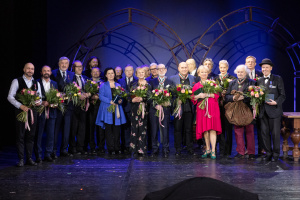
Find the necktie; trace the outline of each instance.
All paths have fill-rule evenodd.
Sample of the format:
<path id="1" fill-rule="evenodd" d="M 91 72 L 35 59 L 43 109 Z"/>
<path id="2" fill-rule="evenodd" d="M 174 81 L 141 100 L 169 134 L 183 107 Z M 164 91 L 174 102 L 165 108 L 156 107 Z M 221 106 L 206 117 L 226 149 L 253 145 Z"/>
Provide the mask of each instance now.
<path id="1" fill-rule="evenodd" d="M 62 77 L 65 82 L 66 77 L 65 73 L 67 72 L 61 72 L 63 73 L 63 77 Z"/>

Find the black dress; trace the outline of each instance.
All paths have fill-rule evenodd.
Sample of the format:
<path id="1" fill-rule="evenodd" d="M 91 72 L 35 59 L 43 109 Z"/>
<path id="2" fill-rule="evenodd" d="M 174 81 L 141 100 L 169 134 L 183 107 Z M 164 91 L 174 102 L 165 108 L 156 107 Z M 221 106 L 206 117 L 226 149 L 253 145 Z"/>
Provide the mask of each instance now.
<path id="1" fill-rule="evenodd" d="M 225 115 L 225 108 L 226 103 L 223 98 L 221 94 L 219 98 L 220 115 L 221 119 L 222 132 L 219 136 L 218 134 L 219 150 L 220 155 L 231 155 L 232 149 L 232 124 L 229 123 Z M 221 80 L 219 75 L 218 75 L 214 78 L 217 82 L 221 83 Z M 228 78 L 233 80 L 237 78 L 228 74 L 229 75 L 225 78 Z"/>
<path id="2" fill-rule="evenodd" d="M 147 151 L 147 121 L 148 117 L 147 102 L 147 98 L 144 98 L 142 102 L 136 103 L 131 102 L 131 126 L 130 145 L 130 149 L 132 153 L 135 153 L 144 155 Z M 142 118 L 142 114 L 138 111 L 140 103 L 144 103 L 145 112 L 144 117 L 145 118 Z M 137 82 L 132 86 L 132 90 L 137 88 L 139 86 Z M 150 88 L 149 84 L 147 84 L 148 90 L 149 93 Z"/>

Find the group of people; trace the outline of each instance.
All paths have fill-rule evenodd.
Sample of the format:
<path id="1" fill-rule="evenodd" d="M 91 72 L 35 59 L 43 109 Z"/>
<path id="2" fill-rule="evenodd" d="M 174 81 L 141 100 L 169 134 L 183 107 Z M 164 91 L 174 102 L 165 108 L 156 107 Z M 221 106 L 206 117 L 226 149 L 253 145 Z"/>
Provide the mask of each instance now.
<path id="1" fill-rule="evenodd" d="M 195 137 L 198 144 L 204 148 L 202 157 L 216 159 L 216 143 L 219 142 L 219 156 L 230 156 L 232 151 L 232 134 L 233 128 L 237 144 L 235 158 L 255 158 L 254 124 L 256 125 L 258 134 L 258 154 L 262 155 L 264 160 L 269 160 L 277 161 L 280 153 L 280 121 L 282 113 L 282 104 L 285 99 L 284 85 L 281 77 L 270 73 L 274 65 L 270 59 L 263 59 L 260 64 L 262 71 L 255 69 L 256 63 L 255 57 L 248 55 L 244 65 L 237 66 L 234 72 L 238 77 L 233 76 L 228 73 L 229 63 L 225 60 L 220 60 L 219 65 L 220 75 L 212 72 L 214 62 L 208 58 L 197 68 L 194 58 L 178 64 L 178 74 L 166 77 L 167 69 L 164 64 L 153 63 L 149 66 L 145 65 L 138 67 L 134 70 L 133 66 L 127 65 L 124 69 L 124 76 L 122 67 L 108 68 L 100 72 L 100 60 L 96 57 L 91 57 L 87 62 L 85 70 L 81 61 L 77 60 L 72 63 L 72 71 L 69 71 L 70 60 L 66 57 L 60 57 L 58 64 L 59 68 L 52 70 L 50 66 L 43 66 L 41 70 L 41 78 L 37 81 L 33 79 L 34 65 L 30 63 L 25 64 L 23 76 L 13 80 L 8 96 L 8 100 L 15 108 L 16 115 L 23 111 L 28 112 L 28 127 L 24 128 L 26 123 L 16 120 L 17 146 L 19 161 L 17 166 L 24 166 L 24 148 L 26 152 L 26 164 L 34 166 L 42 162 L 43 153 L 42 142 L 43 133 L 46 132 L 46 143 L 44 155 L 44 161 L 52 162 L 58 156 L 58 137 L 61 132 L 60 156 L 68 157 L 77 154 L 102 154 L 106 153 L 105 144 L 109 154 L 131 153 L 137 156 L 144 156 L 150 151 L 152 157 L 158 156 L 161 144 L 162 156 L 167 158 L 170 152 L 169 135 L 170 118 L 174 110 L 174 100 L 176 96 L 166 105 L 156 104 L 149 96 L 152 90 L 175 86 L 179 84 L 189 86 L 193 92 L 191 98 L 184 102 L 180 102 L 180 115 L 174 116 L 174 146 L 176 150 L 175 155 L 179 157 L 185 148 L 190 155 L 196 155 L 193 148 Z M 56 108 L 51 107 L 47 118 L 45 113 L 39 114 L 19 102 L 16 96 L 23 88 L 29 88 L 35 91 L 40 95 L 41 101 L 36 101 L 37 105 L 49 106 L 45 94 L 52 87 L 63 93 L 66 86 L 74 81 L 83 90 L 80 99 L 89 99 L 90 103 L 87 109 L 74 105 L 72 101 L 65 101 L 66 112 L 62 112 Z M 274 94 L 274 99 L 270 99 L 260 105 L 260 114 L 252 123 L 245 126 L 231 125 L 225 116 L 225 105 L 229 102 L 243 101 L 251 110 L 250 98 L 242 95 L 238 97 L 232 94 L 233 90 L 247 92 L 249 85 L 264 85 L 270 94 Z M 226 78 L 231 79 L 228 89 L 220 93 L 208 94 L 203 92 L 195 93 L 198 89 L 203 87 L 206 80 L 213 79 L 220 83 Z M 147 94 L 142 97 L 132 95 L 122 98 L 115 99 L 115 91 L 120 85 L 127 93 L 142 87 L 147 89 Z M 99 86 L 99 94 L 90 95 L 84 92 L 84 86 L 88 79 L 97 82 Z M 199 105 L 206 98 L 207 109 L 200 109 Z M 163 118 L 156 116 L 157 109 L 164 112 Z M 193 124 L 197 125 L 195 135 L 193 133 Z M 114 106 L 114 113 L 109 110 L 110 106 Z M 32 159 L 33 149 L 37 160 Z"/>

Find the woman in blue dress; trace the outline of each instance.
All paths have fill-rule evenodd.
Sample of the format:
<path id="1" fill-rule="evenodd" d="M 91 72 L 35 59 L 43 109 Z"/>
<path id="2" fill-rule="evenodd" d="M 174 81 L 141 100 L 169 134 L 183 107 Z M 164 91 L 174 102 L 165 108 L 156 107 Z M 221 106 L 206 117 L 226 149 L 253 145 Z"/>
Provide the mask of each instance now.
<path id="1" fill-rule="evenodd" d="M 96 121 L 96 125 L 98 125 L 105 130 L 106 143 L 109 154 L 113 155 L 115 154 L 119 154 L 120 150 L 120 131 L 121 125 L 126 123 L 126 120 L 121 103 L 122 105 L 122 99 L 115 103 L 113 101 L 114 97 L 113 92 L 117 86 L 121 86 L 116 81 L 116 76 L 115 72 L 113 68 L 106 68 L 104 72 L 104 83 L 100 86 L 99 93 L 99 98 L 101 102 L 98 112 Z M 108 109 L 110 105 L 115 105 L 115 112 L 109 112 Z"/>

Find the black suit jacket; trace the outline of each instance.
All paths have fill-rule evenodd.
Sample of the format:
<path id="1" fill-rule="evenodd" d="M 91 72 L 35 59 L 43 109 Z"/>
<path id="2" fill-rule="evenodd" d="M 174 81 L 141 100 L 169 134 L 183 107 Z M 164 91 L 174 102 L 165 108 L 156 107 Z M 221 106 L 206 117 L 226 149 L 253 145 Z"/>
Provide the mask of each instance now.
<path id="1" fill-rule="evenodd" d="M 263 103 L 260 107 L 260 111 L 259 118 L 262 118 L 265 110 L 270 119 L 271 118 L 277 118 L 282 116 L 283 112 L 282 108 L 282 104 L 285 100 L 286 97 L 285 94 L 284 84 L 282 79 L 281 77 L 277 75 L 271 74 L 270 77 L 270 79 L 266 85 L 266 87 L 267 93 L 272 94 L 274 94 L 274 99 L 277 103 L 278 104 L 273 106 L 265 103 Z M 257 83 L 259 85 L 264 85 L 264 79 L 263 77 L 259 79 Z"/>
<path id="2" fill-rule="evenodd" d="M 36 80 L 40 83 L 42 95 L 42 101 L 46 101 L 47 100 L 45 94 L 45 90 L 43 84 L 42 79 L 40 79 Z M 57 114 L 56 108 L 50 108 L 49 111 L 49 117 L 52 118 L 56 118 Z M 58 86 L 56 82 L 52 80 L 50 80 L 50 87 L 56 89 L 58 89 Z"/>
<path id="3" fill-rule="evenodd" d="M 130 92 L 132 86 L 137 83 L 138 79 L 134 76 L 133 75 L 133 79 L 129 86 L 128 84 L 127 86 L 127 83 L 126 76 L 118 80 L 118 83 L 122 86 L 120 87 L 124 88 L 127 93 Z M 123 99 L 123 103 L 122 104 L 124 111 L 125 112 L 131 112 L 131 105 L 129 101 L 127 100 L 129 99 Z M 130 98 L 130 95 L 128 95 L 128 98 Z"/>
<path id="4" fill-rule="evenodd" d="M 52 70 L 51 80 L 52 80 L 56 81 L 58 85 L 58 89 L 60 92 L 64 92 L 64 89 L 66 85 L 74 80 L 74 72 L 68 71 L 67 70 L 67 74 L 66 77 L 67 75 L 66 81 L 64 81 L 59 70 L 60 69 L 54 69 L 56 70 Z"/>

